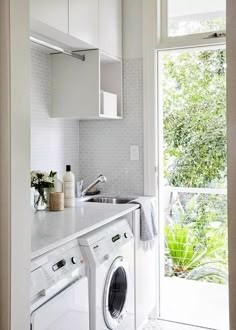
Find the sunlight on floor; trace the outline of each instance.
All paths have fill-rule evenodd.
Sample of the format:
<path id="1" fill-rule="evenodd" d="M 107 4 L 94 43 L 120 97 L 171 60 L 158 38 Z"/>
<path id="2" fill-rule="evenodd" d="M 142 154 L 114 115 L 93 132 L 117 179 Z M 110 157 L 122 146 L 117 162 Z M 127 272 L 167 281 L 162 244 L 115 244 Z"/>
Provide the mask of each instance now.
<path id="1" fill-rule="evenodd" d="M 203 330 L 206 328 L 202 328 L 191 326 L 180 324 L 165 321 L 155 320 L 150 320 L 147 325 L 142 329 L 145 330 Z"/>
<path id="2" fill-rule="evenodd" d="M 221 285 L 213 283 L 186 280 L 172 277 L 172 278 L 165 277 L 162 282 L 162 317 L 167 320 L 170 320 L 181 323 L 194 324 L 202 327 L 225 330 L 229 330 L 229 322 L 228 291 L 228 287 L 225 285 Z M 175 297 L 178 297 L 178 305 L 176 302 Z"/>

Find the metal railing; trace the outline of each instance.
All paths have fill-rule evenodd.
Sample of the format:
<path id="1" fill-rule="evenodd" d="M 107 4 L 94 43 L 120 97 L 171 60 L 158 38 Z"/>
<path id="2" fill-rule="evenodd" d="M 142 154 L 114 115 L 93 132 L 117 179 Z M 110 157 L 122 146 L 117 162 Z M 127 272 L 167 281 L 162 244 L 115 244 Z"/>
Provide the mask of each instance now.
<path id="1" fill-rule="evenodd" d="M 164 186 L 163 190 L 167 191 L 179 193 L 183 193 L 198 194 L 205 194 L 222 195 L 227 195 L 227 189 L 223 189 L 207 188 L 196 188 L 180 187 Z"/>

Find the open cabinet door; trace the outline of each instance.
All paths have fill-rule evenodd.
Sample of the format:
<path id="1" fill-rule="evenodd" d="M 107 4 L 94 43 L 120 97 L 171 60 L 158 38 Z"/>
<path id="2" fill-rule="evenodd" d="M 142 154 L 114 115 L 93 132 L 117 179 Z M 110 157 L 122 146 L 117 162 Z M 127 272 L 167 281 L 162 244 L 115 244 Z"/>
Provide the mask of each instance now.
<path id="1" fill-rule="evenodd" d="M 0 258 L 1 262 L 0 271 L 0 329 L 9 330 L 24 330 L 29 329 L 30 305 L 29 299 L 30 251 L 30 185 L 29 179 L 30 174 L 30 86 L 29 81 L 30 77 L 29 44 L 29 0 L 0 0 L 0 7 Z"/>

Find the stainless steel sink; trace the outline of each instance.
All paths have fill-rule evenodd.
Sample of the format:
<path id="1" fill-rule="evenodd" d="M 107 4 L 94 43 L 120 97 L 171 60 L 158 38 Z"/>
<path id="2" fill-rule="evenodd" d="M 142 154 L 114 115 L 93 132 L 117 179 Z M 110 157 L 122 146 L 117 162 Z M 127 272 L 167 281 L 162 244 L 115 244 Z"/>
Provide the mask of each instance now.
<path id="1" fill-rule="evenodd" d="M 102 203 L 119 204 L 126 204 L 130 202 L 136 198 L 124 197 L 93 197 L 84 201 L 87 202 Z"/>

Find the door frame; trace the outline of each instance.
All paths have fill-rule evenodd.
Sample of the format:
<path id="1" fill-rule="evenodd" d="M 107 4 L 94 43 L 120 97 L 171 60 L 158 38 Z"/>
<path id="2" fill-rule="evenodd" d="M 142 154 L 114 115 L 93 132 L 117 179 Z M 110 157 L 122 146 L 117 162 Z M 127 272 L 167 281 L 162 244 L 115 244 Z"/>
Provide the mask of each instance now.
<path id="1" fill-rule="evenodd" d="M 0 274 L 0 328 L 6 330 L 25 330 L 30 328 L 30 255 L 31 227 L 30 192 L 30 56 L 29 33 L 29 0 L 1 0 L 0 5 L 0 123 L 0 242 L 0 257 L 1 261 Z"/>
<path id="2" fill-rule="evenodd" d="M 173 41 L 169 42 L 163 41 L 162 34 L 163 25 L 161 21 L 161 17 L 163 8 L 162 3 L 168 0 L 142 0 L 143 4 L 142 13 L 143 20 L 142 25 L 143 57 L 143 91 L 144 149 L 144 194 L 158 196 L 159 177 L 158 158 L 159 153 L 158 148 L 159 145 L 157 127 L 158 127 L 158 103 L 157 76 L 158 72 L 157 61 L 157 49 L 169 49 L 178 47 Z M 236 209 L 236 205 L 235 201 L 236 197 L 236 155 L 234 146 L 236 139 L 236 100 L 235 96 L 236 82 L 236 44 L 235 42 L 236 28 L 235 14 L 236 10 L 236 4 L 234 0 L 226 0 L 227 14 L 227 40 L 226 45 L 228 62 L 227 85 L 227 112 L 228 158 L 228 230 L 229 234 L 228 238 L 229 244 L 229 288 L 230 310 L 230 319 L 231 329 L 233 330 L 232 325 L 236 324 L 236 315 L 235 311 L 236 301 L 236 260 L 235 256 L 236 246 L 236 223 L 235 219 Z M 213 44 L 218 45 L 226 42 L 225 38 L 218 38 L 217 41 L 211 39 L 201 40 L 201 44 L 208 46 Z M 182 40 L 182 48 L 199 45 L 199 40 L 194 40 L 191 37 L 187 40 Z M 156 248 L 156 273 L 158 275 L 159 260 L 158 256 L 159 252 L 159 241 Z M 156 291 L 158 296 L 158 287 L 159 279 L 157 275 Z M 159 301 L 157 297 L 156 317 L 158 315 L 158 309 Z"/>
<path id="3" fill-rule="evenodd" d="M 236 195 L 236 155 L 235 151 L 236 131 L 236 99 L 235 95 L 236 83 L 236 42 L 235 44 L 236 26 L 235 16 L 236 8 L 236 4 L 234 0 L 227 0 L 227 73 L 227 119 L 228 141 L 228 218 L 229 226 L 228 233 L 229 247 L 229 289 L 230 311 L 230 318 L 231 330 L 236 329 L 236 315 L 235 311 L 236 301 L 236 260 L 235 256 L 236 246 L 236 223 L 235 219 L 236 209 L 236 205 L 235 201 Z"/>

